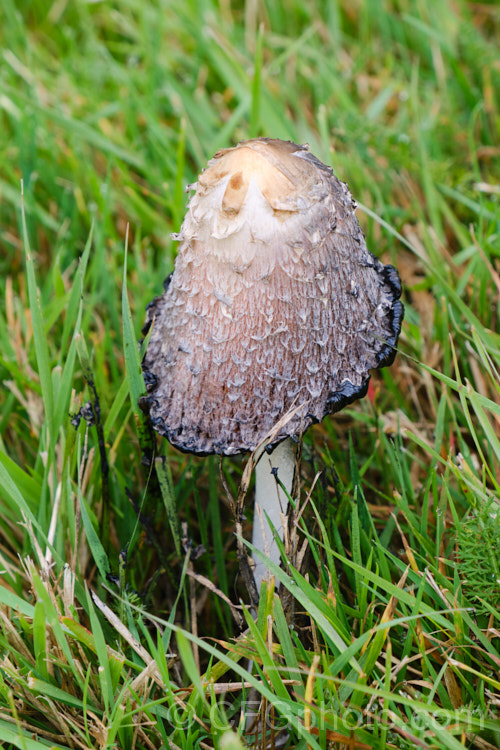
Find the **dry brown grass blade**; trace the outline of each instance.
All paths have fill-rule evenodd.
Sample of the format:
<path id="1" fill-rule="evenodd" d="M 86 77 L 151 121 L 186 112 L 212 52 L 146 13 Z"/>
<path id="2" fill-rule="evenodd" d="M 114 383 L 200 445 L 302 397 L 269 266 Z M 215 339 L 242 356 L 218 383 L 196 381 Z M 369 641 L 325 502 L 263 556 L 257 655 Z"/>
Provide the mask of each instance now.
<path id="1" fill-rule="evenodd" d="M 397 597 L 395 595 L 391 595 L 382 615 L 380 621 L 377 626 L 372 628 L 370 636 L 361 649 L 361 654 L 365 653 L 373 638 L 377 630 L 378 625 L 389 622 L 393 619 L 396 609 L 398 601 Z M 397 584 L 397 587 L 402 590 L 406 582 L 410 566 L 407 566 L 400 579 Z M 384 630 L 384 644 L 389 632 L 389 629 Z"/>
<path id="2" fill-rule="evenodd" d="M 233 616 L 237 624 L 240 628 L 244 626 L 244 620 L 241 613 L 243 606 L 235 604 L 209 579 L 205 576 L 196 572 L 192 568 L 188 568 L 186 572 L 188 576 L 223 600 L 230 608 Z"/>
<path id="3" fill-rule="evenodd" d="M 114 613 L 97 595 L 93 590 L 90 590 L 91 596 L 94 603 L 108 621 L 117 632 L 140 657 L 144 661 L 147 666 L 151 666 L 152 671 L 151 676 L 160 687 L 165 688 L 161 675 L 152 658 L 147 651 L 137 640 Z M 116 654 L 117 658 L 121 658 L 120 654 Z M 171 654 L 166 656 L 172 658 Z"/>
<path id="4" fill-rule="evenodd" d="M 11 620 L 8 608 L 0 608 L 0 620 L 3 626 L 4 632 L 10 645 L 31 665 L 35 667 L 35 661 L 31 653 L 18 633 L 14 624 Z"/>
<path id="5" fill-rule="evenodd" d="M 498 750 L 498 746 L 494 745 L 480 737 L 476 736 L 468 736 L 467 739 L 471 742 L 473 747 L 478 748 L 478 750 Z"/>
<path id="6" fill-rule="evenodd" d="M 419 569 L 414 556 L 413 552 L 410 547 L 395 514 L 391 514 L 394 520 L 400 534 L 401 538 L 407 557 L 409 563 L 412 569 L 415 573 L 419 573 Z"/>
<path id="7" fill-rule="evenodd" d="M 307 731 L 311 731 L 311 705 L 313 701 L 314 686 L 316 671 L 320 662 L 320 654 L 315 654 L 307 677 L 304 700 L 305 704 L 304 711 L 304 726 Z M 310 750 L 310 745 L 308 744 L 308 750 Z"/>
<path id="8" fill-rule="evenodd" d="M 463 705 L 462 692 L 451 667 L 447 666 L 444 672 L 444 681 L 452 706 L 456 709 Z"/>
<path id="9" fill-rule="evenodd" d="M 397 597 L 394 595 L 392 595 L 382 615 L 381 619 L 381 623 L 387 623 L 393 619 L 396 608 L 398 601 Z M 397 584 L 397 588 L 401 590 L 404 588 L 407 578 L 409 572 L 410 566 L 408 565 L 405 570 L 403 574 Z"/>
<path id="10" fill-rule="evenodd" d="M 328 742 L 335 743 L 342 743 L 347 750 L 372 750 L 373 746 L 369 745 L 357 740 L 353 733 L 351 736 L 347 736 L 332 730 L 326 730 L 325 735 Z M 314 736 L 319 736 L 319 729 L 315 727 L 311 727 L 307 730 Z M 395 748 L 396 746 L 386 743 L 386 748 Z"/>

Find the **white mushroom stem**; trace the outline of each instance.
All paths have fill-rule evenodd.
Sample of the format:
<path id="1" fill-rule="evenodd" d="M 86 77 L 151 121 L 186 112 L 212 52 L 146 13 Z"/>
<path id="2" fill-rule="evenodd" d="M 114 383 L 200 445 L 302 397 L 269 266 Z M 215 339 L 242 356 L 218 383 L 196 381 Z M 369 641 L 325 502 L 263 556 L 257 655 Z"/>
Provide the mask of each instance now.
<path id="1" fill-rule="evenodd" d="M 261 551 L 274 562 L 279 565 L 281 560 L 279 548 L 273 534 L 272 528 L 274 528 L 282 541 L 284 537 L 284 522 L 288 507 L 288 498 L 277 480 L 278 478 L 291 496 L 295 467 L 295 446 L 291 439 L 287 438 L 276 446 L 271 453 L 263 452 L 255 468 L 256 479 L 255 486 L 255 504 L 253 526 L 252 543 L 255 548 Z M 255 555 L 254 579 L 259 592 L 262 581 L 270 576 L 270 572 L 266 564 Z"/>

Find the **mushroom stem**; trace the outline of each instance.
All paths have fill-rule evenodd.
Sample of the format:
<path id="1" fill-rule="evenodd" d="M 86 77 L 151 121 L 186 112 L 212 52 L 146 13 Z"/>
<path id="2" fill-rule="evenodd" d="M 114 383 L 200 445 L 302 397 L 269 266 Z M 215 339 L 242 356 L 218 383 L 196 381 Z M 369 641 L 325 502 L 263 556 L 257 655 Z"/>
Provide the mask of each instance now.
<path id="1" fill-rule="evenodd" d="M 255 468 L 256 481 L 255 486 L 255 502 L 252 541 L 253 546 L 264 553 L 274 562 L 279 565 L 281 560 L 279 548 L 273 534 L 273 527 L 282 541 L 284 536 L 283 519 L 287 512 L 289 502 L 287 495 L 277 480 L 281 482 L 287 492 L 291 495 L 295 469 L 295 449 L 294 442 L 288 437 L 276 446 L 271 453 L 263 452 Z M 255 558 L 254 578 L 258 592 L 263 580 L 269 577 L 270 573 L 266 563 Z"/>

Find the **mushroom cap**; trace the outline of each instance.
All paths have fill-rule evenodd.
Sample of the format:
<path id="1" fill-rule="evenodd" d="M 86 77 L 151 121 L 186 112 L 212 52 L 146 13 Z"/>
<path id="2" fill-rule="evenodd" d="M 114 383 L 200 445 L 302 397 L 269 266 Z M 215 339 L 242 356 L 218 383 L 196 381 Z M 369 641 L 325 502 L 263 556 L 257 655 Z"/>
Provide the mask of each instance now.
<path id="1" fill-rule="evenodd" d="M 304 146 L 275 139 L 254 139 L 217 152 L 197 181 L 180 233 L 173 238 L 181 242 L 173 274 L 165 285 L 165 292 L 148 306 L 145 333 L 153 326 L 143 364 L 147 390 L 146 402 L 154 428 L 179 449 L 199 454 L 217 453 L 228 455 L 254 450 L 284 415 L 294 409 L 294 414 L 274 436 L 274 442 L 301 434 L 308 426 L 365 394 L 372 369 L 392 364 L 403 315 L 399 277 L 393 266 L 385 266 L 367 249 L 348 188 Z"/>

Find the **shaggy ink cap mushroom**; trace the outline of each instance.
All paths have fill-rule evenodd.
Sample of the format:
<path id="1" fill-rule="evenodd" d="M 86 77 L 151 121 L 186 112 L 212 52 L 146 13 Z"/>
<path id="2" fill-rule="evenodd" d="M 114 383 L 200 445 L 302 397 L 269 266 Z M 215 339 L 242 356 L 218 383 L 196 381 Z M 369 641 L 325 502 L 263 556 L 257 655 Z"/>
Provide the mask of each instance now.
<path id="1" fill-rule="evenodd" d="M 399 276 L 392 266 L 384 265 L 368 250 L 355 213 L 356 206 L 347 187 L 304 146 L 275 139 L 254 139 L 217 152 L 197 181 L 180 233 L 174 237 L 181 242 L 173 274 L 165 285 L 165 292 L 149 305 L 145 330 L 152 329 L 143 365 L 148 394 L 146 400 L 153 427 L 179 449 L 199 454 L 234 454 L 253 450 L 290 409 L 300 407 L 273 440 L 297 436 L 312 423 L 366 394 L 371 370 L 392 364 L 403 315 Z"/>

